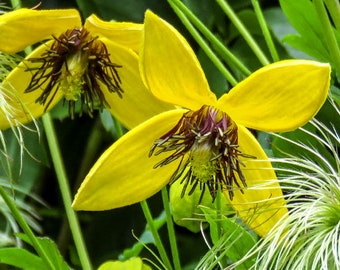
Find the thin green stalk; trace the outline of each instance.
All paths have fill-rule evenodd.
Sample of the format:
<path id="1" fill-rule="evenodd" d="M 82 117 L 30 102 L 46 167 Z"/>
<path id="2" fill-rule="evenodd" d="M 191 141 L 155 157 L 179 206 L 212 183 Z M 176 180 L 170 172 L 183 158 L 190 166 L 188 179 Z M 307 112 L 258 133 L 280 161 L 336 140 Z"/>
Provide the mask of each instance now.
<path id="1" fill-rule="evenodd" d="M 335 25 L 336 29 L 340 31 L 340 2 L 337 0 L 324 0 L 325 3 L 330 14 Z"/>
<path id="2" fill-rule="evenodd" d="M 274 43 L 267 24 L 264 17 L 259 3 L 258 0 L 251 0 L 253 5 L 256 16 L 261 28 L 263 34 L 267 45 L 270 52 L 272 58 L 274 62 L 279 61 L 280 59 Z"/>
<path id="3" fill-rule="evenodd" d="M 162 242 L 158 233 L 158 231 L 153 221 L 153 219 L 150 210 L 146 201 L 145 199 L 144 201 L 140 202 L 141 207 L 143 211 L 145 217 L 147 221 L 147 223 L 154 238 L 156 247 L 164 264 L 168 270 L 172 270 L 173 269 Z"/>
<path id="4" fill-rule="evenodd" d="M 218 191 L 216 195 L 215 203 L 216 211 L 216 222 L 217 228 L 219 235 L 220 239 L 223 235 L 223 229 L 222 224 L 223 220 L 222 215 L 222 203 L 221 205 L 223 195 L 221 187 L 218 187 L 219 190 Z M 227 266 L 227 257 L 225 256 L 220 256 L 221 258 L 219 261 L 221 265 Z"/>
<path id="5" fill-rule="evenodd" d="M 249 32 L 240 20 L 227 2 L 228 1 L 222 0 L 216 0 L 216 1 L 228 17 L 238 30 L 261 63 L 262 65 L 266 65 L 270 63 L 269 61 Z"/>
<path id="6" fill-rule="evenodd" d="M 114 117 L 112 117 L 114 124 L 115 129 L 117 138 L 118 138 L 122 137 L 124 133 L 123 130 L 121 123 Z"/>
<path id="7" fill-rule="evenodd" d="M 339 76 L 340 72 L 340 50 L 338 46 L 336 38 L 331 24 L 327 13 L 326 9 L 322 0 L 314 0 L 314 5 L 320 20 L 321 24 L 323 28 L 323 32 L 329 52 L 333 61 L 336 70 Z"/>
<path id="8" fill-rule="evenodd" d="M 226 47 L 208 28 L 196 17 L 192 11 L 185 6 L 181 1 L 177 0 L 168 0 L 169 2 L 173 2 L 173 4 L 177 6 L 181 11 L 204 36 L 208 39 L 215 49 L 224 60 L 228 63 L 232 64 L 240 70 L 243 74 L 247 76 L 251 74 L 251 71 Z"/>
<path id="9" fill-rule="evenodd" d="M 69 223 L 72 234 L 82 267 L 82 269 L 88 270 L 92 269 L 92 267 L 88 255 L 85 243 L 84 242 L 80 227 L 79 222 L 75 213 L 71 207 L 72 199 L 67 177 L 62 158 L 59 145 L 56 134 L 52 119 L 49 113 L 45 113 L 42 118 L 45 131 L 51 155 L 58 181 L 64 205 L 66 213 Z"/>
<path id="10" fill-rule="evenodd" d="M 232 75 L 225 67 L 218 57 L 216 56 L 207 43 L 193 26 L 188 19 L 176 5 L 170 1 L 169 2 L 169 3 L 179 18 L 188 30 L 199 45 L 206 54 L 214 64 L 216 67 L 223 75 L 229 82 L 234 87 L 237 83 L 237 81 Z"/>
<path id="11" fill-rule="evenodd" d="M 11 6 L 15 9 L 17 9 L 22 7 L 21 1 L 19 0 L 11 0 Z"/>
<path id="12" fill-rule="evenodd" d="M 0 194 L 3 199 L 10 210 L 12 214 L 22 229 L 29 238 L 35 250 L 39 256 L 45 263 L 48 268 L 53 270 L 56 269 L 53 263 L 47 255 L 37 239 L 29 226 L 14 203 L 2 186 L 0 186 Z"/>
<path id="13" fill-rule="evenodd" d="M 180 270 L 181 268 L 179 254 L 177 245 L 175 232 L 172 217 L 169 200 L 168 194 L 168 190 L 165 186 L 161 191 L 162 195 L 163 204 L 166 215 L 167 226 L 169 239 L 172 255 L 175 270 Z"/>

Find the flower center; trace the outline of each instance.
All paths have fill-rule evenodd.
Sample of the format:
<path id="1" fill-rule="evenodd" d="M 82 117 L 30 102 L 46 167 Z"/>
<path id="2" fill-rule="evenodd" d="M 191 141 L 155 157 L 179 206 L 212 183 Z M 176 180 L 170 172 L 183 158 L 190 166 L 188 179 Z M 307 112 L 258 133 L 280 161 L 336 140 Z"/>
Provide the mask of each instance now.
<path id="1" fill-rule="evenodd" d="M 121 98 L 123 92 L 120 79 L 117 70 L 120 66 L 111 62 L 107 49 L 104 43 L 91 35 L 85 28 L 75 28 L 68 30 L 57 38 L 54 36 L 54 41 L 50 48 L 38 58 L 31 58 L 27 60 L 33 63 L 38 63 L 38 66 L 26 68 L 32 73 L 32 78 L 25 92 L 31 92 L 38 89 L 42 89 L 42 93 L 36 101 L 45 106 L 45 110 L 49 107 L 55 95 L 57 90 L 61 90 L 65 99 L 69 104 L 69 112 L 71 117 L 74 118 L 76 101 L 81 100 L 81 113 L 85 104 L 87 113 L 91 116 L 95 108 L 101 110 L 105 107 L 109 105 L 105 98 L 101 84 L 105 85 L 109 92 L 116 92 Z"/>
<path id="2" fill-rule="evenodd" d="M 234 195 L 233 188 L 235 184 L 242 191 L 241 185 L 246 188 L 246 180 L 241 169 L 241 165 L 245 165 L 239 159 L 240 156 L 248 158 L 256 158 L 243 153 L 238 149 L 238 128 L 235 122 L 225 113 L 210 106 L 204 105 L 197 111 L 189 111 L 183 115 L 174 128 L 155 141 L 148 156 L 155 155 L 165 152 L 172 152 L 170 155 L 154 166 L 154 168 L 161 167 L 174 161 L 180 159 L 179 165 L 170 180 L 170 184 L 177 180 L 183 184 L 182 197 L 184 196 L 189 186 L 188 196 L 192 194 L 198 185 L 201 191 L 200 202 L 207 187 L 214 201 L 218 190 L 227 190 L 231 201 Z"/>

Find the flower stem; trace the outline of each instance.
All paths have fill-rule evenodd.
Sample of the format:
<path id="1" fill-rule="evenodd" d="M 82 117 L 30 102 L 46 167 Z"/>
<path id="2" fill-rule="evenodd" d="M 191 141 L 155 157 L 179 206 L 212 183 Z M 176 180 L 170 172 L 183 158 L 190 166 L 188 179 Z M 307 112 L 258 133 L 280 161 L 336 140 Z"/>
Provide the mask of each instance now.
<path id="1" fill-rule="evenodd" d="M 324 0 L 325 3 L 335 25 L 336 29 L 340 31 L 340 4 L 338 0 Z"/>
<path id="2" fill-rule="evenodd" d="M 279 61 L 280 59 L 274 43 L 272 38 L 267 24 L 264 17 L 259 3 L 258 0 L 251 0 L 252 2 L 253 7 L 259 23 L 266 42 L 272 58 L 274 62 Z"/>
<path id="3" fill-rule="evenodd" d="M 240 20 L 227 2 L 226 0 L 216 0 L 216 1 L 228 17 L 238 30 L 261 63 L 262 65 L 266 65 L 270 63 L 269 61 L 249 32 Z"/>
<path id="4" fill-rule="evenodd" d="M 325 29 L 323 31 L 328 49 L 334 64 L 338 75 L 340 74 L 340 49 L 339 49 L 335 35 L 327 13 L 326 9 L 322 0 L 314 0 L 313 2 L 319 18 L 323 29 Z"/>
<path id="5" fill-rule="evenodd" d="M 232 75 L 225 67 L 218 57 L 217 57 L 207 43 L 193 26 L 188 19 L 176 5 L 171 1 L 169 1 L 169 3 L 179 18 L 188 30 L 199 45 L 206 54 L 214 64 L 216 67 L 223 75 L 229 82 L 234 87 L 237 83 L 237 81 Z"/>
<path id="6" fill-rule="evenodd" d="M 13 9 L 16 9 L 21 8 L 22 4 L 21 5 L 21 0 L 11 0 L 11 7 L 12 5 Z"/>
<path id="7" fill-rule="evenodd" d="M 181 268 L 180 261 L 176 239 L 173 221 L 172 218 L 167 188 L 165 187 L 161 190 L 162 196 L 163 204 L 166 215 L 167 226 L 169 239 L 172 255 L 173 259 L 174 267 L 175 270 L 180 270 Z"/>
<path id="8" fill-rule="evenodd" d="M 116 133 L 117 138 L 118 138 L 122 137 L 124 133 L 121 123 L 114 117 L 112 117 L 112 118 L 114 125 Z"/>
<path id="9" fill-rule="evenodd" d="M 150 210 L 146 201 L 146 200 L 140 202 L 140 204 L 147 222 L 147 223 L 154 238 L 156 247 L 157 247 L 158 251 L 163 262 L 166 267 L 166 269 L 171 270 L 173 269 L 171 265 L 171 264 L 161 240 L 156 227 L 153 220 Z"/>
<path id="10" fill-rule="evenodd" d="M 48 268 L 53 270 L 56 269 L 53 263 L 47 255 L 37 239 L 29 226 L 23 217 L 13 201 L 9 196 L 2 186 L 0 186 L 0 194 L 3 199 L 18 223 L 22 229 L 29 238 L 35 250 L 40 257 L 45 263 Z"/>
<path id="11" fill-rule="evenodd" d="M 177 0 L 168 0 L 171 2 L 178 7 L 178 8 L 193 24 L 210 42 L 214 47 L 219 54 L 226 62 L 231 64 L 238 68 L 243 74 L 247 76 L 251 74 L 251 71 L 232 53 L 214 34 L 196 17 L 192 11 L 185 6 L 181 1 Z"/>
<path id="12" fill-rule="evenodd" d="M 66 213 L 75 244 L 78 253 L 82 268 L 88 270 L 92 268 L 87 252 L 86 246 L 84 242 L 80 227 L 79 222 L 75 213 L 71 207 L 72 200 L 71 199 L 71 194 L 66 173 L 62 159 L 59 146 L 52 119 L 49 113 L 45 113 L 42 117 L 43 123 L 45 130 L 48 143 L 59 185 Z"/>

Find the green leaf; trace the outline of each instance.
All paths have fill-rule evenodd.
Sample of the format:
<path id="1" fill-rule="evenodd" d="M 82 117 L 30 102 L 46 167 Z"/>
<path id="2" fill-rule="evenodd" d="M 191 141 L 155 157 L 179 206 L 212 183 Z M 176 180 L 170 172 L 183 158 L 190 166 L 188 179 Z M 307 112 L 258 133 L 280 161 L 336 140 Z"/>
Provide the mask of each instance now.
<path id="1" fill-rule="evenodd" d="M 49 238 L 45 237 L 37 237 L 37 240 L 44 250 L 47 256 L 52 261 L 54 266 L 56 270 L 69 270 L 70 268 L 64 260 L 59 251 L 57 246 L 54 242 L 54 241 Z M 32 245 L 32 244 L 29 238 L 24 234 L 18 234 L 18 238 L 19 237 L 24 241 L 29 244 Z"/>
<path id="2" fill-rule="evenodd" d="M 219 250 L 233 262 L 236 262 L 244 258 L 248 251 L 249 251 L 256 245 L 256 241 L 253 235 L 244 227 L 239 224 L 237 224 L 235 220 L 230 219 L 223 215 L 217 215 L 215 211 L 211 209 L 207 208 L 202 208 L 202 210 L 205 214 L 206 219 L 209 223 L 210 227 L 211 237 L 214 244 L 217 248 Z M 246 259 L 242 264 L 237 267 L 237 269 L 250 269 L 253 264 L 256 254 Z"/>
<path id="3" fill-rule="evenodd" d="M 0 249 L 0 265 L 5 264 L 28 270 L 33 269 L 31 270 L 42 269 L 46 269 L 42 259 L 26 250 L 21 248 L 3 248 L 5 249 Z"/>
<path id="4" fill-rule="evenodd" d="M 324 38 L 323 31 L 324 31 L 319 19 L 316 11 L 312 2 L 308 0 L 280 0 L 280 4 L 283 11 L 292 25 L 297 31 L 300 35 L 289 35 L 284 38 L 284 42 L 285 42 L 315 58 L 320 61 L 332 63 L 332 59 L 329 53 L 327 48 L 327 44 Z"/>
<path id="5" fill-rule="evenodd" d="M 173 218 L 174 222 L 178 225 L 186 228 L 192 232 L 196 233 L 200 231 L 201 227 L 201 222 L 205 220 L 202 214 L 201 207 L 199 207 L 199 202 L 202 192 L 197 186 L 191 195 L 185 194 L 182 198 L 183 183 L 182 185 L 179 180 L 171 184 L 170 189 L 170 201 Z M 211 208 L 211 209 L 215 209 L 214 203 L 212 202 L 212 198 L 208 190 L 205 190 L 200 205 Z M 222 211 L 226 212 L 231 209 L 227 207 L 228 203 L 224 195 L 221 196 L 221 205 L 223 205 Z"/>

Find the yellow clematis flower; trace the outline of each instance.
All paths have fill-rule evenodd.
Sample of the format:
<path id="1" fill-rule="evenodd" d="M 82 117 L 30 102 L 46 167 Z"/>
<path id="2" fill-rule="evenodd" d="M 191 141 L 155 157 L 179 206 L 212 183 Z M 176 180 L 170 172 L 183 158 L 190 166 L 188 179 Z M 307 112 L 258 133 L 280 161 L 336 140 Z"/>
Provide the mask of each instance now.
<path id="1" fill-rule="evenodd" d="M 254 136 L 246 127 L 266 131 L 289 131 L 303 125 L 317 113 L 327 97 L 330 81 L 330 65 L 304 60 L 290 60 L 278 62 L 259 69 L 218 99 L 210 89 L 201 67 L 194 53 L 184 38 L 170 25 L 148 10 L 145 17 L 143 50 L 140 54 L 142 77 L 154 95 L 161 100 L 183 107 L 159 114 L 134 128 L 107 149 L 92 168 L 76 194 L 72 207 L 77 210 L 103 210 L 115 208 L 135 203 L 150 197 L 167 184 L 176 181 L 182 182 L 182 196 L 191 193 L 196 189 L 209 190 L 213 198 L 218 190 L 222 191 L 239 216 L 260 236 L 264 236 L 287 212 L 281 190 L 274 171 L 266 155 Z"/>
<path id="2" fill-rule="evenodd" d="M 7 53 L 15 53 L 24 49 L 28 46 L 47 39 L 43 44 L 34 49 L 19 66 L 12 71 L 2 83 L 1 87 L 13 92 L 17 99 L 8 101 L 14 109 L 12 117 L 16 118 L 20 123 L 25 123 L 37 118 L 50 109 L 63 98 L 69 103 L 70 116 L 74 116 L 76 103 L 79 99 L 83 108 L 91 115 L 94 109 L 101 109 L 105 107 L 123 123 L 126 127 L 131 128 L 143 121 L 158 113 L 173 107 L 156 99 L 145 87 L 140 77 L 138 63 L 138 53 L 142 36 L 143 24 L 123 22 L 106 22 L 93 15 L 87 18 L 83 26 L 79 12 L 73 9 L 57 10 L 34 10 L 22 8 L 0 16 L 0 51 Z M 4 129 L 10 126 L 0 108 L 0 129 Z M 133 110 L 134 114 L 126 113 Z"/>

